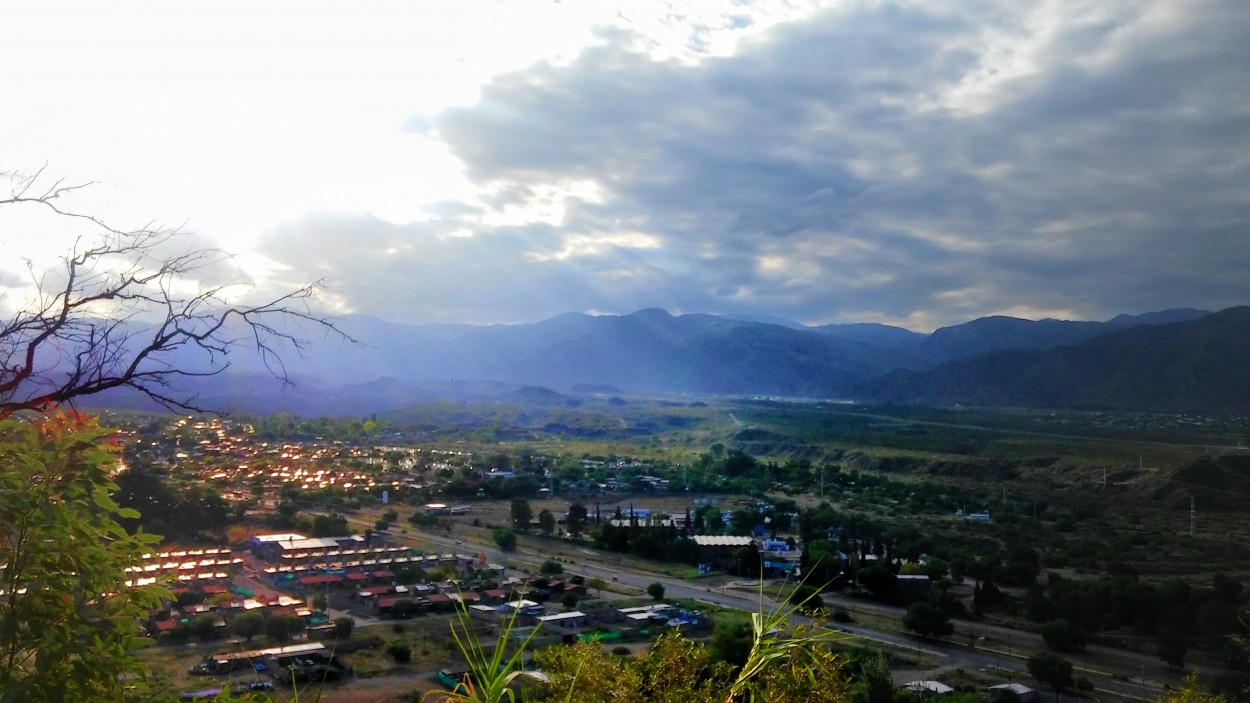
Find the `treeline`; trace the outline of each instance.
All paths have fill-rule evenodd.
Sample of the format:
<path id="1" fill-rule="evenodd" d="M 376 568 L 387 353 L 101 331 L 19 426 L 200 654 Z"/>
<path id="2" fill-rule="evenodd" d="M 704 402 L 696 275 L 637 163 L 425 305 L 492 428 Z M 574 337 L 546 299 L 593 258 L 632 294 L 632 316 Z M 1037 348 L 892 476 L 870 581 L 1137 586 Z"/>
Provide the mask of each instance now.
<path id="1" fill-rule="evenodd" d="M 1023 612 L 1031 620 L 1040 624 L 1049 645 L 1060 651 L 1080 651 L 1096 634 L 1126 629 L 1139 636 L 1157 639 L 1159 656 L 1172 666 L 1181 667 L 1188 648 L 1193 647 L 1220 654 L 1229 667 L 1245 668 L 1244 654 L 1232 639 L 1232 635 L 1246 635 L 1246 628 L 1240 617 L 1245 602 L 1243 583 L 1222 573 L 1214 576 L 1207 587 L 1196 587 L 1178 578 L 1157 584 L 1141 581 L 1135 575 L 1123 573 L 1085 580 L 1067 579 L 1051 572 L 1045 582 L 1030 585 L 1022 601 Z"/>
<path id="2" fill-rule="evenodd" d="M 122 518 L 118 521 L 131 532 L 140 526 L 146 532 L 174 539 L 204 537 L 215 539 L 222 536 L 227 526 L 242 517 L 242 506 L 234 506 L 227 502 L 215 488 L 201 484 L 182 486 L 171 484 L 164 470 L 145 463 L 136 463 L 113 479 L 118 487 L 112 498 L 122 507 L 134 509 L 141 515 L 137 518 Z"/>
<path id="3" fill-rule="evenodd" d="M 300 418 L 289 412 L 282 412 L 258 417 L 241 417 L 236 419 L 250 423 L 255 431 L 254 437 L 259 441 L 279 442 L 326 441 L 338 441 L 360 443 L 378 441 L 386 425 L 374 415 L 367 419 L 347 418 Z"/>

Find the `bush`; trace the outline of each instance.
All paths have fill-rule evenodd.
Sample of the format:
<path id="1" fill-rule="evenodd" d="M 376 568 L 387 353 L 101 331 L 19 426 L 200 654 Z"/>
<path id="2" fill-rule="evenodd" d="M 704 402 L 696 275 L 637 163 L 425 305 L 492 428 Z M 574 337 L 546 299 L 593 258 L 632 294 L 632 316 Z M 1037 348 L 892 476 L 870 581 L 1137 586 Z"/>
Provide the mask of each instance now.
<path id="1" fill-rule="evenodd" d="M 812 586 L 805 584 L 800 584 L 793 589 L 788 597 L 788 601 L 803 612 L 810 614 L 824 609 L 824 605 L 823 600 L 819 593 L 819 590 Z"/>
<path id="2" fill-rule="evenodd" d="M 400 642 L 394 642 L 386 647 L 386 652 L 396 664 L 408 664 L 411 660 L 411 650 L 409 646 Z"/>
<path id="3" fill-rule="evenodd" d="M 513 530 L 505 528 L 496 528 L 493 532 L 493 539 L 502 551 L 515 551 L 517 544 L 517 536 Z"/>
<path id="4" fill-rule="evenodd" d="M 625 646 L 618 646 L 613 648 L 612 652 L 614 655 L 623 657 L 631 655 L 631 650 Z"/>
<path id="5" fill-rule="evenodd" d="M 1092 636 L 1089 632 L 1066 619 L 1055 619 L 1045 623 L 1040 627 L 1041 634 L 1047 646 L 1056 652 L 1069 653 L 1077 653 L 1085 651 L 1087 645 Z"/>
<path id="6" fill-rule="evenodd" d="M 349 616 L 341 616 L 333 620 L 334 632 L 335 639 L 349 639 L 354 629 L 354 619 Z"/>
<path id="7" fill-rule="evenodd" d="M 851 615 L 845 608 L 839 607 L 833 611 L 832 619 L 837 622 L 844 623 L 849 623 L 853 622 Z"/>

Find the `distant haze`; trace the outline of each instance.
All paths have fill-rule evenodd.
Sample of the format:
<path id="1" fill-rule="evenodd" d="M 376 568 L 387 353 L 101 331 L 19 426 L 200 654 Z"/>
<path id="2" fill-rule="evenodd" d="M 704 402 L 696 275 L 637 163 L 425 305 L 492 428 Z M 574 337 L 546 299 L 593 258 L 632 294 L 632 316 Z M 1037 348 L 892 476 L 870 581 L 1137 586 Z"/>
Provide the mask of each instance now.
<path id="1" fill-rule="evenodd" d="M 963 404 L 1202 412 L 1250 411 L 1250 373 L 1242 358 L 1250 337 L 1250 306 L 1214 313 L 1178 309 L 1104 322 L 982 318 L 925 335 L 872 323 L 812 327 L 743 321 L 707 314 L 674 315 L 653 308 L 622 316 L 588 316 L 573 312 L 530 325 L 398 325 L 363 317 L 344 318 L 343 325 L 365 345 L 314 343 L 303 358 L 289 360 L 295 387 L 279 387 L 254 357 L 237 356 L 230 372 L 193 383 L 206 407 L 264 412 L 287 409 L 300 414 L 358 415 L 403 408 L 438 398 L 533 405 L 577 405 L 581 396 L 639 394 L 690 395 L 752 395 L 944 405 Z M 185 368 L 191 360 L 168 359 Z"/>

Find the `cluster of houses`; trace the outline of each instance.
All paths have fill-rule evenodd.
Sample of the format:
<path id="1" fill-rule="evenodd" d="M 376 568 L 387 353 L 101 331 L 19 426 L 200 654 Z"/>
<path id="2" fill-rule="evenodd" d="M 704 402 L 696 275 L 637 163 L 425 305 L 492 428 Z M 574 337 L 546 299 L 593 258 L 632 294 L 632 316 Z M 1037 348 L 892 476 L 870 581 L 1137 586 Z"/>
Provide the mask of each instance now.
<path id="1" fill-rule="evenodd" d="M 228 582 L 234 571 L 243 564 L 243 558 L 228 548 L 204 548 L 200 549 L 171 549 L 156 553 L 149 553 L 142 555 L 140 563 L 125 569 L 127 587 L 173 582 L 188 585 Z"/>
<path id="2" fill-rule="evenodd" d="M 410 564 L 425 566 L 429 563 L 426 558 L 412 555 L 408 548 L 369 543 L 363 536 L 311 538 L 293 534 L 257 535 L 249 539 L 248 548 L 260 559 L 270 564 L 259 571 L 258 575 L 263 581 L 276 588 L 296 592 L 314 590 L 340 584 L 356 587 L 378 583 L 387 583 L 394 579 L 393 568 Z"/>
<path id="3" fill-rule="evenodd" d="M 148 632 L 159 641 L 175 638 L 180 627 L 187 626 L 206 614 L 212 617 L 213 637 L 224 637 L 228 630 L 229 623 L 235 616 L 256 610 L 268 616 L 291 616 L 303 620 L 307 626 L 313 625 L 313 612 L 303 599 L 283 595 L 265 598 L 255 598 L 232 591 L 225 586 L 208 584 L 198 588 L 209 600 L 177 606 L 181 597 L 188 589 L 184 587 L 172 589 L 176 600 L 150 613 L 147 624 Z M 215 598 L 229 593 L 230 598 Z"/>
<path id="4" fill-rule="evenodd" d="M 352 595 L 352 609 L 380 617 L 404 617 L 418 611 L 452 612 L 462 607 L 472 612 L 494 611 L 502 613 L 522 602 L 541 609 L 541 605 L 535 599 L 560 601 L 569 593 L 581 599 L 587 595 L 586 587 L 582 584 L 556 579 L 539 578 L 528 580 L 512 578 L 502 580 L 495 589 L 463 590 L 459 583 L 451 581 L 405 585 L 376 586 L 359 590 Z M 497 575 L 502 574 L 502 567 L 487 565 Z"/>
<path id="5" fill-rule="evenodd" d="M 473 619 L 495 624 L 511 622 L 514 630 L 524 632 L 531 628 L 538 628 L 531 641 L 536 648 L 559 642 L 627 640 L 645 638 L 673 628 L 681 628 L 688 633 L 705 633 L 711 630 L 713 622 L 701 613 L 686 611 L 672 605 L 660 603 L 634 607 L 583 609 L 552 613 L 539 602 L 526 598 L 520 598 L 497 605 L 479 604 L 468 606 L 468 612 Z"/>

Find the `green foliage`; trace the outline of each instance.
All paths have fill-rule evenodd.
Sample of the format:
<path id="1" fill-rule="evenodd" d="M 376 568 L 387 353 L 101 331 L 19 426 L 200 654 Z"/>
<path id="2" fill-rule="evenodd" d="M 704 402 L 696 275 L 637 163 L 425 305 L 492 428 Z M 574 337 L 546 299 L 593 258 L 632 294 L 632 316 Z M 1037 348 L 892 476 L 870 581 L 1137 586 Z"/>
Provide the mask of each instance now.
<path id="1" fill-rule="evenodd" d="M 219 621 L 216 616 L 208 613 L 204 613 L 196 617 L 190 624 L 191 631 L 193 635 L 203 641 L 209 641 L 218 637 L 220 633 L 217 626 Z"/>
<path id="2" fill-rule="evenodd" d="M 950 621 L 949 615 L 942 609 L 926 601 L 919 601 L 909 606 L 902 620 L 903 625 L 923 637 L 937 637 L 949 635 L 953 632 L 953 626 Z"/>
<path id="3" fill-rule="evenodd" d="M 1079 653 L 1084 651 L 1091 637 L 1089 632 L 1066 619 L 1056 619 L 1047 622 L 1040 627 L 1041 634 L 1047 646 L 1054 651 L 1064 653 Z"/>
<path id="4" fill-rule="evenodd" d="M 588 510 L 584 505 L 578 504 L 572 504 L 569 508 L 565 523 L 566 530 L 570 536 L 576 537 L 580 537 L 585 527 L 588 517 Z"/>
<path id="5" fill-rule="evenodd" d="M 873 656 L 867 657 L 861 664 L 861 670 L 860 677 L 865 695 L 866 703 L 894 703 L 894 688 L 892 676 L 888 663 L 884 654 L 878 652 Z"/>
<path id="6" fill-rule="evenodd" d="M 341 616 L 333 620 L 333 624 L 334 628 L 333 633 L 335 639 L 342 640 L 351 638 L 355 622 L 353 618 L 349 616 Z"/>
<path id="7" fill-rule="evenodd" d="M 1196 674 L 1190 674 L 1184 680 L 1181 686 L 1170 690 L 1160 699 L 1158 703 L 1226 703 L 1226 698 L 1222 695 L 1213 694 L 1202 691 L 1198 682 Z"/>
<path id="8" fill-rule="evenodd" d="M 499 629 L 496 640 L 489 649 L 480 642 L 473 629 L 473 621 L 462 601 L 458 610 L 458 620 L 451 625 L 453 640 L 468 664 L 470 674 L 466 680 L 456 685 L 450 691 L 435 691 L 430 694 L 440 696 L 440 700 L 456 703 L 499 703 L 505 699 L 516 701 L 516 695 L 511 686 L 514 680 L 523 673 L 523 657 L 538 628 L 534 628 L 517 646 L 513 647 L 513 632 L 518 611 L 513 611 L 511 618 L 507 619 Z"/>
<path id="9" fill-rule="evenodd" d="M 312 527 L 312 534 L 316 537 L 326 537 L 346 535 L 350 533 L 350 528 L 345 517 L 341 515 L 336 514 L 334 515 L 318 515 L 313 518 Z"/>
<path id="10" fill-rule="evenodd" d="M 646 590 L 647 594 L 655 600 L 663 600 L 665 593 L 665 588 L 663 584 L 658 582 L 654 582 L 647 586 Z"/>
<path id="11" fill-rule="evenodd" d="M 290 616 L 271 616 L 266 619 L 264 627 L 265 634 L 274 644 L 285 645 L 292 641 L 293 636 L 303 632 L 305 628 L 303 621 L 298 617 Z"/>
<path id="12" fill-rule="evenodd" d="M 882 565 L 874 564 L 857 570 L 857 578 L 859 583 L 871 593 L 874 598 L 883 599 L 891 597 L 897 589 L 897 577 Z"/>
<path id="13" fill-rule="evenodd" d="M 548 509 L 544 508 L 539 512 L 538 521 L 540 529 L 544 535 L 550 535 L 554 532 L 556 525 L 556 520 L 553 514 Z"/>
<path id="14" fill-rule="evenodd" d="M 528 501 L 522 498 L 514 498 L 511 503 L 510 510 L 511 521 L 514 527 L 519 530 L 524 530 L 528 529 L 533 518 L 533 513 Z"/>
<path id="15" fill-rule="evenodd" d="M 558 561 L 551 559 L 547 559 L 542 564 L 540 568 L 540 573 L 544 575 L 558 575 L 564 573 L 564 566 Z"/>
<path id="16" fill-rule="evenodd" d="M 423 509 L 419 509 L 409 518 L 409 522 L 418 527 L 432 528 L 437 527 L 440 521 L 437 515 L 427 514 Z"/>
<path id="17" fill-rule="evenodd" d="M 416 602 L 411 600 L 401 600 L 389 609 L 391 616 L 396 618 L 403 619 L 409 618 L 422 613 L 422 606 Z"/>
<path id="18" fill-rule="evenodd" d="M 769 634 L 777 623 L 770 617 L 762 618 L 756 625 L 769 624 L 768 629 L 747 628 L 747 655 L 739 667 L 718 659 L 712 649 L 671 632 L 659 637 L 642 657 L 622 661 L 605 653 L 602 647 L 592 643 L 552 647 L 537 653 L 535 661 L 550 678 L 554 699 L 584 703 L 645 703 L 653 701 L 680 701 L 684 703 L 745 703 L 749 701 L 772 703 L 799 701 L 814 703 L 845 703 L 848 687 L 839 659 L 820 642 L 802 634 L 796 637 Z"/>
<path id="19" fill-rule="evenodd" d="M 133 524 L 140 524 L 146 529 L 168 535 L 172 533 L 167 521 L 174 516 L 179 515 L 179 497 L 169 486 L 162 471 L 150 465 L 150 461 L 146 456 L 130 460 L 132 464 L 131 468 L 116 478 L 117 490 L 113 496 L 118 504 L 125 508 L 132 508 L 140 513 L 140 517 L 120 521 L 129 527 Z"/>
<path id="20" fill-rule="evenodd" d="M 411 649 L 407 644 L 400 642 L 393 642 L 386 647 L 386 652 L 396 664 L 408 664 L 411 660 Z"/>
<path id="21" fill-rule="evenodd" d="M 160 539 L 146 534 L 129 535 L 118 522 L 138 518 L 136 512 L 119 507 L 109 493 L 117 488 L 110 478 L 115 458 L 100 442 L 109 433 L 81 415 L 55 412 L 31 422 L 0 419 L 0 588 L 7 596 L 0 608 L 0 701 L 120 701 L 124 687 L 144 682 L 147 670 L 130 652 L 150 642 L 138 635 L 138 621 L 168 593 L 162 588 L 124 586 L 125 568 L 133 564 Z"/>
<path id="22" fill-rule="evenodd" d="M 721 623 L 715 628 L 712 639 L 709 644 L 709 648 L 713 657 L 717 661 L 725 662 L 735 667 L 739 667 L 746 663 L 752 649 L 752 631 L 749 625 L 738 623 Z"/>
<path id="23" fill-rule="evenodd" d="M 264 630 L 265 620 L 264 614 L 257 610 L 247 611 L 232 618 L 229 624 L 230 631 L 235 635 L 243 638 L 249 641 Z"/>
<path id="24" fill-rule="evenodd" d="M 1053 653 L 1044 652 L 1031 656 L 1027 661 L 1027 670 L 1034 679 L 1048 686 L 1054 691 L 1059 693 L 1074 686 L 1073 667 L 1071 662 Z"/>
<path id="25" fill-rule="evenodd" d="M 787 596 L 787 601 L 805 613 L 816 613 L 824 609 L 824 604 L 823 600 L 818 589 L 805 583 L 796 586 Z"/>
<path id="26" fill-rule="evenodd" d="M 506 551 L 514 551 L 517 546 L 517 537 L 515 532 L 510 529 L 504 528 L 496 528 L 492 534 L 494 541 L 501 550 Z"/>

